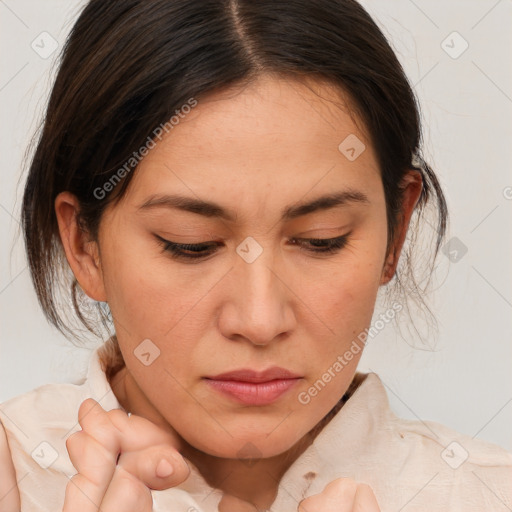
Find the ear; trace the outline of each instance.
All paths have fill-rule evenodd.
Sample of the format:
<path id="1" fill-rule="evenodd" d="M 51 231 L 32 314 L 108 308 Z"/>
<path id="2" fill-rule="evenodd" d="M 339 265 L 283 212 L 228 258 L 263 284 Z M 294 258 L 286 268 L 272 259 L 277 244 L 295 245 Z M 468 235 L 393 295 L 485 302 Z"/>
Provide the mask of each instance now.
<path id="1" fill-rule="evenodd" d="M 89 238 L 89 234 L 80 227 L 77 220 L 77 214 L 80 210 L 78 199 L 69 192 L 62 192 L 56 197 L 54 205 L 59 228 L 60 236 L 67 260 L 75 277 L 83 291 L 91 298 L 97 301 L 106 302 L 106 297 L 101 268 L 100 256 L 98 244 Z"/>
<path id="2" fill-rule="evenodd" d="M 415 170 L 410 170 L 404 176 L 399 186 L 402 192 L 402 203 L 400 217 L 398 223 L 394 241 L 384 264 L 380 284 L 387 284 L 393 277 L 395 273 L 406 236 L 412 214 L 420 197 L 422 191 L 423 181 L 421 173 Z"/>

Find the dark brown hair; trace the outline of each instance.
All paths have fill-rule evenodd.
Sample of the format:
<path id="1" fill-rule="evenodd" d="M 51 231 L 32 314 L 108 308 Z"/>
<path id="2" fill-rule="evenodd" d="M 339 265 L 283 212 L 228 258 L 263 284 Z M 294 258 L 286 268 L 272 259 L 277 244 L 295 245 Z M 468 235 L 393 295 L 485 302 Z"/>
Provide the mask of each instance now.
<path id="1" fill-rule="evenodd" d="M 379 162 L 387 207 L 388 247 L 395 237 L 402 199 L 399 185 L 404 173 L 413 168 L 423 175 L 423 190 L 415 212 L 417 229 L 427 204 L 432 204 L 435 215 L 432 266 L 445 233 L 447 217 L 446 201 L 436 175 L 422 158 L 420 116 L 416 98 L 400 64 L 382 32 L 366 11 L 353 0 L 91 0 L 81 12 L 62 51 L 61 61 L 30 167 L 23 198 L 22 221 L 30 271 L 39 301 L 48 320 L 65 334 L 78 336 L 60 305 L 62 294 L 71 293 L 78 317 L 86 328 L 96 333 L 100 318 L 108 329 L 110 322 L 108 308 L 98 307 L 99 316 L 95 322 L 87 318 L 77 298 L 77 287 L 64 256 L 54 209 L 55 198 L 62 191 L 70 191 L 80 200 L 80 223 L 95 239 L 104 208 L 123 196 L 136 170 L 125 173 L 113 192 L 100 199 L 93 192 L 112 178 L 149 137 L 154 139 L 155 128 L 165 123 L 192 97 L 199 101 L 208 94 L 255 80 L 263 72 L 299 80 L 309 77 L 326 81 L 351 98 L 351 106 L 369 134 Z M 412 228 L 409 246 L 394 282 L 402 291 L 424 301 L 412 261 L 412 250 L 417 230 Z"/>

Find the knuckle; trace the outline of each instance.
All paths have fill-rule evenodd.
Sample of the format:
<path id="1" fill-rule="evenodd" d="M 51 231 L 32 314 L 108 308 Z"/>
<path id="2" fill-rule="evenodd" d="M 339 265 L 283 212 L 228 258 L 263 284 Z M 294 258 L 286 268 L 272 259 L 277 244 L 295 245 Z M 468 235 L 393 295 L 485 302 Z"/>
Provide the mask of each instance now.
<path id="1" fill-rule="evenodd" d="M 89 474 L 93 474 L 97 470 L 103 468 L 114 467 L 117 457 L 117 452 L 110 450 L 87 433 L 82 430 L 73 434 L 66 439 L 66 446 L 71 462 L 78 471 L 85 471 Z"/>
<path id="2" fill-rule="evenodd" d="M 66 485 L 65 490 L 65 495 L 68 501 L 78 494 L 76 492 L 84 492 L 84 488 L 86 484 L 86 480 L 84 476 L 79 473 L 77 473 L 70 477 Z"/>
<path id="3" fill-rule="evenodd" d="M 339 505 L 343 505 L 352 501 L 357 491 L 363 490 L 373 494 L 372 488 L 367 483 L 357 483 L 354 479 L 341 477 L 329 482 L 325 487 L 323 492 L 306 498 L 299 503 L 298 512 L 310 512 L 320 507 L 331 506 L 335 502 Z"/>
<path id="4" fill-rule="evenodd" d="M 81 439 L 84 435 L 86 435 L 84 431 L 80 429 L 72 433 L 67 437 L 66 442 L 67 443 L 74 443 Z"/>
<path id="5" fill-rule="evenodd" d="M 88 399 L 83 400 L 79 407 L 78 414 L 78 418 L 80 422 L 84 417 L 88 415 L 93 411 L 95 407 L 99 406 L 99 405 L 95 400 L 91 398 L 86 398 Z"/>
<path id="6" fill-rule="evenodd" d="M 351 493 L 355 493 L 358 485 L 356 481 L 350 478 L 339 478 L 327 484 L 327 488 L 331 489 L 335 492 L 340 492 L 349 494 Z"/>
<path id="7" fill-rule="evenodd" d="M 107 416 L 112 420 L 117 420 L 121 421 L 126 420 L 129 418 L 126 412 L 125 412 L 120 409 L 113 409 L 109 411 L 106 411 Z"/>
<path id="8" fill-rule="evenodd" d="M 117 433 L 124 432 L 129 428 L 130 424 L 130 418 L 126 412 L 120 409 L 114 409 L 105 412 L 105 417 L 113 428 Z"/>
<path id="9" fill-rule="evenodd" d="M 311 496 L 304 499 L 300 502 L 298 507 L 297 512 L 311 512 L 317 510 L 324 505 L 324 498 L 320 493 L 315 495 Z"/>
<path id="10" fill-rule="evenodd" d="M 99 417 L 89 418 L 87 424 L 83 426 L 83 432 L 87 434 L 110 451 L 117 451 L 120 445 L 120 432 L 114 425 L 106 415 L 103 417 Z"/>
<path id="11" fill-rule="evenodd" d="M 83 478 L 81 476 L 78 472 L 70 477 L 68 482 L 66 486 L 66 488 L 76 487 L 78 482 Z"/>
<path id="12" fill-rule="evenodd" d="M 80 431 L 75 432 L 68 437 L 65 442 L 65 445 L 67 450 L 69 454 L 71 454 L 77 451 L 78 447 L 82 445 L 83 441 L 84 432 L 80 430 Z"/>
<path id="13" fill-rule="evenodd" d="M 132 504 L 134 510 L 144 509 L 143 508 L 147 501 L 151 496 L 149 488 L 139 480 L 128 472 L 118 467 L 114 473 L 115 485 L 116 490 L 123 496 L 123 501 Z"/>

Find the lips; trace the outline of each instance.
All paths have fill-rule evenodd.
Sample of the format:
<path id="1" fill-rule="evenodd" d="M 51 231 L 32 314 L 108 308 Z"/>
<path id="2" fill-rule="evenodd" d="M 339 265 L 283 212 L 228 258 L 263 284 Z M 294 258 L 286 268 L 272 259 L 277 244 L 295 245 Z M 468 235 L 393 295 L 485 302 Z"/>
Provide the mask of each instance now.
<path id="1" fill-rule="evenodd" d="M 204 377 L 208 379 L 224 381 L 233 381 L 255 383 L 267 382 L 278 379 L 291 379 L 300 378 L 301 376 L 284 368 L 278 367 L 272 367 L 262 371 L 255 371 L 251 369 L 241 369 L 228 372 L 214 376 Z"/>
<path id="2" fill-rule="evenodd" d="M 254 406 L 268 405 L 274 402 L 291 389 L 294 388 L 301 379 L 300 375 L 280 367 L 274 367 L 261 371 L 255 371 L 251 369 L 242 369 L 224 373 L 215 376 L 205 377 L 205 381 L 211 388 L 237 402 L 245 405 Z"/>

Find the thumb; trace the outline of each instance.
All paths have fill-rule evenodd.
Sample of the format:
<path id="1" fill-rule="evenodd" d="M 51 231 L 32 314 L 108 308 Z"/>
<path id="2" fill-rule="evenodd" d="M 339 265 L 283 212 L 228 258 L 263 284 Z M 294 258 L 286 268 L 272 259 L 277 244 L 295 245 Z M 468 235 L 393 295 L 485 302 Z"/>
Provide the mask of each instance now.
<path id="1" fill-rule="evenodd" d="M 162 490 L 177 486 L 186 480 L 190 473 L 190 467 L 180 453 L 174 448 L 168 445 L 162 444 L 135 451 L 121 452 L 118 464 L 124 469 L 136 477 L 148 487 L 151 489 Z"/>

